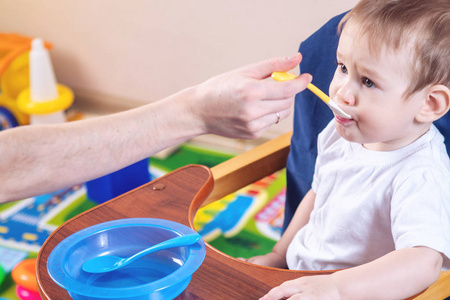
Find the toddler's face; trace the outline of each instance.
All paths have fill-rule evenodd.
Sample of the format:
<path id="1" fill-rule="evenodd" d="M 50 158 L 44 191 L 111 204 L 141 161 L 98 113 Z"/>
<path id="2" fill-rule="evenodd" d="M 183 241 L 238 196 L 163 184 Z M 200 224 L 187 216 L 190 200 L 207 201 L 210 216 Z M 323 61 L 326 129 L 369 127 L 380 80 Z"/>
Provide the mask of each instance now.
<path id="1" fill-rule="evenodd" d="M 396 52 L 383 47 L 379 55 L 372 55 L 369 49 L 369 44 L 366 36 L 359 37 L 356 24 L 352 24 L 350 20 L 346 25 L 341 35 L 337 52 L 337 67 L 330 88 L 330 96 L 345 111 L 352 116 L 353 120 L 347 120 L 336 116 L 336 127 L 341 136 L 350 141 L 363 144 L 367 149 L 382 151 L 387 151 L 400 148 L 412 142 L 425 132 L 424 125 L 415 121 L 415 117 L 420 110 L 425 100 L 425 90 L 416 93 L 408 99 L 404 99 L 404 94 L 408 86 L 410 78 L 410 67 L 412 55 L 408 47 L 404 47 Z"/>

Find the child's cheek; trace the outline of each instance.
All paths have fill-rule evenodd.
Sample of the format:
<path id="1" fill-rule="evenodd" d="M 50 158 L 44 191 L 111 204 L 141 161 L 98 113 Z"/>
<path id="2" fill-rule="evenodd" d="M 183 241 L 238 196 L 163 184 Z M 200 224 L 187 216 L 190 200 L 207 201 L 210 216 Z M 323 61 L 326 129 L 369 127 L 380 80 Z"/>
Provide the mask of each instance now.
<path id="1" fill-rule="evenodd" d="M 333 78 L 332 82 L 330 83 L 329 94 L 330 98 L 334 100 L 336 97 L 336 96 L 338 89 L 338 81 L 340 81 L 336 78 L 336 74 Z"/>

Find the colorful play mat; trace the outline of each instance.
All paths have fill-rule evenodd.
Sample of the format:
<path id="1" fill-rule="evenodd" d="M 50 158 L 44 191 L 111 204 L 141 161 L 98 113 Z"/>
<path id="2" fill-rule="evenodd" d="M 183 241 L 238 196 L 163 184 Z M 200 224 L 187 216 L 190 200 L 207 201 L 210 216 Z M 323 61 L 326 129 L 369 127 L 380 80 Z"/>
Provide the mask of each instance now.
<path id="1" fill-rule="evenodd" d="M 199 210 L 194 220 L 194 225 L 196 229 L 202 236 L 204 240 L 217 249 L 233 257 L 247 257 L 268 253 L 280 237 L 284 214 L 285 192 L 285 170 L 281 170 L 230 195 L 204 207 Z M 165 160 L 159 160 L 155 158 L 151 159 L 152 170 L 156 171 L 159 167 L 163 169 L 170 165 L 169 171 L 190 163 L 197 163 L 211 167 L 231 158 L 233 154 L 202 148 L 187 144 L 183 146 Z"/>
<path id="2" fill-rule="evenodd" d="M 227 254 L 234 257 L 246 257 L 266 253 L 271 249 L 280 235 L 283 218 L 285 191 L 285 171 L 280 171 L 233 194 L 228 196 L 201 209 L 195 219 L 195 227 L 205 240 L 214 247 Z M 30 258 L 36 257 L 40 247 L 53 230 L 67 220 L 88 209 L 98 204 L 88 199 L 86 185 L 79 185 L 72 188 L 58 191 L 53 193 L 0 205 L 0 299 L 20 300 L 38 296 L 33 290 L 17 284 L 17 280 L 11 274 L 18 271 L 24 273 L 26 269 L 30 267 Z M 187 143 L 182 145 L 174 152 L 166 158 L 151 157 L 149 170 L 152 178 L 156 178 L 164 174 L 187 164 L 200 164 L 211 167 L 231 158 L 235 154 L 197 146 L 193 144 Z"/>

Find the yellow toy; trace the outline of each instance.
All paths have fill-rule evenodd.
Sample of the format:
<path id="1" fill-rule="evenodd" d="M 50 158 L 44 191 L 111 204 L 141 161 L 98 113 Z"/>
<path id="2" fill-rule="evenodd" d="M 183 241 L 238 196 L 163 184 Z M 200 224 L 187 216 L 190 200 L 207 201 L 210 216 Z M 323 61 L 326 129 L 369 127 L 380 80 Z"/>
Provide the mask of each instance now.
<path id="1" fill-rule="evenodd" d="M 30 119 L 43 118 L 45 122 L 53 124 L 54 114 L 58 115 L 58 121 L 62 121 L 60 114 L 73 103 L 73 94 L 71 90 L 63 85 L 57 84 L 54 78 L 53 71 L 48 55 L 47 50 L 51 48 L 51 44 L 45 43 L 40 39 L 33 39 L 15 34 L 8 34 L 0 33 L 0 130 L 30 123 Z M 35 54 L 34 63 L 30 60 L 32 45 L 34 42 L 34 47 L 38 52 L 37 58 Z M 30 70 L 33 69 L 32 65 L 37 65 L 37 71 L 30 74 Z M 43 123 L 42 120 L 33 123 Z M 46 71 L 42 72 L 43 67 Z M 44 95 L 50 95 L 49 98 Z"/>

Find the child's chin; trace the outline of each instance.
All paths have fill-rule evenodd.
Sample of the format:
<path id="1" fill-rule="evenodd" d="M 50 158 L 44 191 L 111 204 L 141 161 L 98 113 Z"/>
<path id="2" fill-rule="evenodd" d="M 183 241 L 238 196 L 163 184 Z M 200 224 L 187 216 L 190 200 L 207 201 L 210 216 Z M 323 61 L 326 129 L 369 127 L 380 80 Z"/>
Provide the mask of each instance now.
<path id="1" fill-rule="evenodd" d="M 343 126 L 340 124 L 336 122 L 336 129 L 339 134 L 341 137 L 349 142 L 356 143 L 360 143 L 360 140 L 353 134 L 352 134 L 347 126 Z"/>

